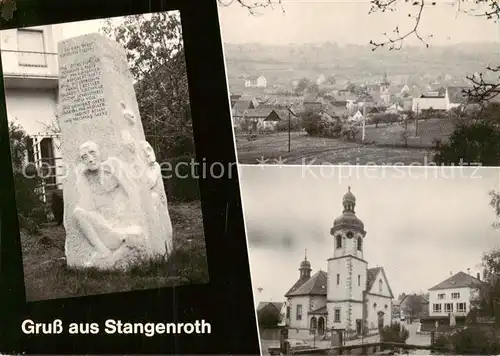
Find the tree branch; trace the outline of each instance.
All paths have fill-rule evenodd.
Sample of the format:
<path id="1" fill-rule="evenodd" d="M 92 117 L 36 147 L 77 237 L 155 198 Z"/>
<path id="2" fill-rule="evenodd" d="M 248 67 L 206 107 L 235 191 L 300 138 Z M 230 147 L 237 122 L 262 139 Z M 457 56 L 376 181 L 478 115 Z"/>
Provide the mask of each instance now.
<path id="1" fill-rule="evenodd" d="M 265 8 L 269 7 L 274 9 L 274 5 L 279 5 L 284 13 L 285 11 L 282 4 L 282 0 L 252 0 L 254 1 L 246 0 L 218 0 L 218 2 L 221 6 L 226 7 L 233 5 L 235 3 L 248 10 L 251 15 L 259 15 L 256 10 Z"/>
<path id="2" fill-rule="evenodd" d="M 418 7 L 417 13 L 416 15 L 408 14 L 409 19 L 410 18 L 414 17 L 415 21 L 413 28 L 405 32 L 401 32 L 399 25 L 394 28 L 392 37 L 386 33 L 382 34 L 388 39 L 386 41 L 378 42 L 371 40 L 370 43 L 373 47 L 372 50 L 376 50 L 378 48 L 386 46 L 391 50 L 400 50 L 402 47 L 405 39 L 413 35 L 423 43 L 427 48 L 429 45 L 424 39 L 419 31 L 419 27 L 424 9 L 427 5 L 426 0 L 417 0 L 412 3 L 412 6 Z M 369 14 L 379 11 L 382 12 L 395 11 L 398 0 L 371 0 L 372 7 L 369 12 Z M 433 6 L 437 3 L 433 1 L 429 5 Z M 409 0 L 405 0 L 407 3 Z"/>

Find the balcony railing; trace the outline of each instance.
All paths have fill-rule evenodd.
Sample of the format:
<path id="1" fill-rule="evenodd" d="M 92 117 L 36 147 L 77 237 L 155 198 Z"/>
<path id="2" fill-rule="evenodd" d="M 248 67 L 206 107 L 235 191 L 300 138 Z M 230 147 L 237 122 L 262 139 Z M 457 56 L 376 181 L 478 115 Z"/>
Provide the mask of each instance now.
<path id="1" fill-rule="evenodd" d="M 4 78 L 35 78 L 58 79 L 58 57 L 57 53 L 45 52 L 12 50 L 2 49 L 1 52 L 2 65 Z"/>

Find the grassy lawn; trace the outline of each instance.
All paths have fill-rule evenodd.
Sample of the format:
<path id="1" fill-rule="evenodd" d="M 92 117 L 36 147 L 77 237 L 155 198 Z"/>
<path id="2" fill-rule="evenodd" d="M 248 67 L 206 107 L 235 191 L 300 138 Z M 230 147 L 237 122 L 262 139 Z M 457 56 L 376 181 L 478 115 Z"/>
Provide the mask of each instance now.
<path id="1" fill-rule="evenodd" d="M 434 139 L 448 139 L 454 128 L 454 123 L 449 119 L 430 119 L 419 121 L 417 132 L 415 122 L 408 123 L 407 127 L 409 134 L 408 141 L 408 145 L 421 147 L 424 148 L 432 148 Z M 381 124 L 377 127 L 370 125 L 365 128 L 365 142 L 383 145 L 400 145 L 404 143 L 401 136 L 404 129 L 401 125 L 397 124 L 388 125 L 384 124 Z"/>
<path id="2" fill-rule="evenodd" d="M 402 164 L 418 163 L 423 164 L 432 160 L 432 154 L 427 148 L 415 149 L 384 147 L 377 147 L 377 145 L 363 145 L 338 139 L 311 137 L 304 132 L 291 134 L 291 152 L 288 152 L 288 133 L 280 133 L 260 135 L 253 141 L 249 141 L 246 136 L 237 136 L 237 150 L 239 162 L 243 164 L 258 164 L 262 157 L 266 160 L 265 164 L 277 164 L 276 159 L 281 158 L 284 164 L 331 164 L 335 165 L 348 164 Z M 386 127 L 373 128 L 370 133 L 372 137 L 367 140 L 374 141 L 374 137 L 381 137 Z"/>
<path id="3" fill-rule="evenodd" d="M 27 301 L 31 301 L 121 292 L 143 289 L 150 289 L 187 284 L 208 282 L 208 267 L 206 257 L 205 243 L 201 207 L 200 201 L 188 203 L 169 203 L 169 210 L 174 230 L 174 242 L 176 249 L 167 262 L 153 262 L 142 265 L 126 273 L 112 272 L 101 272 L 93 270 L 77 271 L 67 269 L 64 258 L 64 252 L 65 232 L 63 227 L 54 225 L 43 227 L 41 236 L 31 236 L 22 230 L 21 235 L 25 284 Z"/>

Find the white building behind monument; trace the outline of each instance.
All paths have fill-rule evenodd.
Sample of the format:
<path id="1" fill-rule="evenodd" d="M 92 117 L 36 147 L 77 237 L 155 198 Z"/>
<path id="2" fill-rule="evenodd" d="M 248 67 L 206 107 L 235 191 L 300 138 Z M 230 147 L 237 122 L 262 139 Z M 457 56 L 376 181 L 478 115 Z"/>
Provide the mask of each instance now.
<path id="1" fill-rule="evenodd" d="M 27 156 L 28 161 L 41 168 L 42 162 L 46 167 L 51 166 L 56 167 L 44 174 L 51 175 L 45 181 L 41 197 L 45 200 L 49 195 L 50 190 L 61 188 L 61 155 L 59 151 L 58 137 L 48 128 L 55 120 L 59 78 L 58 67 L 57 43 L 63 39 L 62 27 L 51 25 L 26 28 L 4 30 L 0 32 L 0 45 L 6 102 L 7 113 L 9 121 L 14 121 L 20 125 L 30 137 Z"/>

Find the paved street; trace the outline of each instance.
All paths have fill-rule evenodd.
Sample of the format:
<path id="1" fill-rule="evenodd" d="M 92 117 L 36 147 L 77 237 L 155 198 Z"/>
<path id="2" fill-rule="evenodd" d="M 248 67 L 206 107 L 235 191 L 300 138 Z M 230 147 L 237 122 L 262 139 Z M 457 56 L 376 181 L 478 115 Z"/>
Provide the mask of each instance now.
<path id="1" fill-rule="evenodd" d="M 414 323 L 412 324 L 405 324 L 404 326 L 409 330 L 410 336 L 406 342 L 407 344 L 418 345 L 426 345 L 424 346 L 430 345 L 430 335 L 424 335 L 418 334 L 416 333 L 418 328 L 419 323 Z"/>

